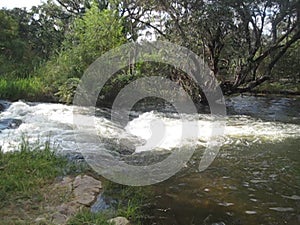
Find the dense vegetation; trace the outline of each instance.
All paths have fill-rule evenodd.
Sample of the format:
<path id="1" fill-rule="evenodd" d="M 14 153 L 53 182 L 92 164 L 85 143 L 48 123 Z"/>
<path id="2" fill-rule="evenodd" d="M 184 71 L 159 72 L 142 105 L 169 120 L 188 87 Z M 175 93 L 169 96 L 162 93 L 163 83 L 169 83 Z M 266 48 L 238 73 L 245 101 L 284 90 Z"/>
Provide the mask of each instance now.
<path id="1" fill-rule="evenodd" d="M 270 87 L 279 87 L 279 89 L 290 89 L 291 83 L 293 92 L 299 92 L 299 84 L 300 6 L 298 0 L 224 0 L 184 0 L 178 1 L 156 0 L 151 1 L 137 0 L 49 0 L 41 5 L 33 7 L 29 10 L 17 8 L 0 10 L 0 98 L 15 100 L 22 98 L 27 100 L 60 101 L 70 104 L 75 89 L 83 73 L 91 63 L 105 52 L 122 44 L 140 40 L 150 35 L 157 39 L 170 41 L 189 48 L 197 54 L 203 57 L 211 70 L 211 74 L 217 78 L 225 94 L 231 94 L 252 91 L 264 83 L 264 91 Z M 124 85 L 140 76 L 163 75 L 181 84 L 193 97 L 197 101 L 203 101 L 204 97 L 198 87 L 184 74 L 174 68 L 164 65 L 149 63 L 143 63 L 120 71 L 107 85 L 103 92 L 104 100 L 109 102 Z M 276 85 L 267 85 L 275 82 Z"/>

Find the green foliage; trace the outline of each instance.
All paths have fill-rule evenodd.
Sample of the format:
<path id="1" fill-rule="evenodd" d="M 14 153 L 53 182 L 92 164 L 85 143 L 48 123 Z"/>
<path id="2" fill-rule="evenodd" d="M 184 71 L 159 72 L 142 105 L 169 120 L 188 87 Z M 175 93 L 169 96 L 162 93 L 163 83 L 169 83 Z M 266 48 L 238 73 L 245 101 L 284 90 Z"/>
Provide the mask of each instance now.
<path id="1" fill-rule="evenodd" d="M 11 45 L 11 40 L 13 40 L 18 37 L 18 29 L 19 29 L 17 21 L 5 11 L 4 10 L 0 10 L 0 24 L 1 28 L 0 33 L 0 47 L 1 53 L 7 56 L 9 56 L 11 52 L 10 51 L 12 46 Z"/>
<path id="2" fill-rule="evenodd" d="M 6 202 L 10 201 L 16 197 L 20 198 L 30 198 L 38 195 L 37 189 L 41 187 L 54 179 L 54 178 L 63 173 L 62 167 L 63 169 L 67 164 L 67 160 L 61 157 L 57 156 L 53 150 L 52 151 L 48 142 L 43 145 L 37 144 L 32 147 L 24 137 L 18 150 L 14 152 L 10 152 L 4 153 L 0 150 L 0 207 L 3 207 Z"/>
<path id="3" fill-rule="evenodd" d="M 2 41 L 6 41 L 8 40 L 4 38 L 9 38 L 16 37 L 17 35 L 18 24 L 16 22 L 11 16 L 7 15 L 6 11 L 2 10 L 0 12 L 0 24 L 2 29 L 1 30 L 1 43 Z"/>
<path id="4" fill-rule="evenodd" d="M 294 83 L 289 80 L 282 81 L 281 79 L 281 81 L 266 83 L 265 83 L 261 85 L 255 89 L 254 90 L 262 93 L 281 94 L 288 93 L 293 94 L 291 93 L 299 94 L 300 92 L 300 83 Z"/>
<path id="5" fill-rule="evenodd" d="M 11 10 L 0 9 L 0 76 L 5 77 L 6 81 L 1 80 L 1 84 L 4 88 L 0 93 L 0 98 L 18 99 L 44 95 L 53 97 L 56 92 L 57 100 L 69 104 L 72 100 L 75 83 L 70 78 L 80 78 L 89 65 L 104 53 L 130 40 L 137 40 L 141 33 L 145 33 L 145 29 L 150 27 L 163 37 L 177 44 L 185 46 L 205 59 L 212 73 L 220 82 L 224 93 L 242 92 L 247 91 L 264 82 L 266 77 L 278 80 L 288 78 L 294 82 L 299 80 L 299 36 L 298 15 L 296 11 L 298 4 L 296 0 L 287 0 L 283 5 L 281 0 L 244 1 L 234 0 L 189 1 L 185 0 L 174 3 L 157 1 L 133 1 L 129 3 L 118 0 L 62 0 L 58 2 L 53 0 L 49 0 L 29 10 L 16 8 Z M 195 85 L 191 85 L 186 78 L 173 70 L 166 70 L 164 65 L 158 65 L 147 68 L 136 64 L 134 68 L 125 69 L 112 78 L 104 89 L 105 101 L 113 99 L 118 90 L 133 80 L 142 76 L 164 75 L 176 82 L 184 80 L 184 89 L 196 96 L 201 92 Z M 31 83 L 32 78 L 20 81 L 19 78 L 27 78 L 34 76 L 40 78 L 38 88 L 26 84 Z"/>
<path id="6" fill-rule="evenodd" d="M 122 24 L 122 20 L 118 16 L 117 11 L 106 10 L 100 11 L 95 3 L 90 8 L 82 18 L 77 18 L 75 21 L 70 34 L 67 38 L 65 45 L 65 47 L 68 47 L 78 43 L 79 47 L 75 49 L 79 52 L 77 53 L 85 54 L 87 63 L 91 63 L 96 57 L 111 49 L 120 45 L 125 41 L 123 35 L 122 31 L 123 29 Z"/>
<path id="7" fill-rule="evenodd" d="M 67 104 L 71 104 L 74 96 L 75 94 L 76 89 L 80 81 L 80 79 L 78 78 L 69 78 L 66 82 L 59 87 L 59 90 L 55 95 L 59 96 L 59 101 Z"/>
<path id="8" fill-rule="evenodd" d="M 276 80 L 284 78 L 291 80 L 290 81 L 294 83 L 296 82 L 300 82 L 300 63 L 299 65 L 300 57 L 300 40 L 294 44 L 278 62 L 275 66 L 273 71 L 274 77 Z"/>
<path id="9" fill-rule="evenodd" d="M 118 216 L 123 216 L 121 217 L 129 218 L 130 220 L 135 222 L 135 224 L 141 224 L 142 213 L 142 209 L 141 208 L 142 202 L 135 200 L 137 199 L 133 200 L 129 199 L 126 205 L 119 205 L 118 211 L 117 212 Z"/>
<path id="10" fill-rule="evenodd" d="M 43 86 L 39 78 L 35 77 L 32 77 L 28 78 L 0 78 L 0 99 L 8 99 L 12 100 L 25 99 L 35 101 L 42 100 L 40 95 L 46 95 L 44 92 Z"/>
<path id="11" fill-rule="evenodd" d="M 58 92 L 59 99 L 65 102 L 70 102 L 69 83 L 68 78 L 80 78 L 91 63 L 104 53 L 111 49 L 119 46 L 125 42 L 125 39 L 122 32 L 122 22 L 116 12 L 108 10 L 99 11 L 99 10 L 96 4 L 92 4 L 91 8 L 87 11 L 85 15 L 76 19 L 73 24 L 65 42 L 64 41 L 62 50 L 58 55 L 47 62 L 45 66 L 38 70 L 36 73 L 43 78 L 46 87 L 52 92 Z"/>
<path id="12" fill-rule="evenodd" d="M 115 98 L 118 94 L 121 89 L 131 82 L 137 79 L 147 75 L 146 73 L 142 73 L 142 64 L 135 64 L 123 69 L 116 74 L 113 75 L 107 82 L 104 86 L 102 90 L 100 95 L 104 95 L 104 100 L 109 102 Z"/>
<path id="13" fill-rule="evenodd" d="M 21 39 L 19 35 L 19 28 L 18 21 L 13 18 L 9 13 L 9 12 L 4 10 L 0 10 L 0 24 L 1 28 L 0 33 L 0 74 L 16 73 L 17 67 L 20 63 L 18 61 L 22 60 L 25 52 L 25 43 Z"/>
<path id="14" fill-rule="evenodd" d="M 63 9 L 63 8 L 54 3 L 52 0 L 49 0 L 45 3 L 43 3 L 39 6 L 32 7 L 29 13 L 31 22 L 26 26 L 23 21 L 21 23 L 24 27 L 24 29 L 27 29 L 25 33 L 24 38 L 31 47 L 33 52 L 35 56 L 40 58 L 42 62 L 49 59 L 61 46 L 65 38 L 65 33 L 68 29 L 68 26 L 72 19 Z"/>
<path id="15" fill-rule="evenodd" d="M 168 39 L 187 47 L 199 55 L 202 55 L 206 61 L 212 73 L 219 81 L 225 93 L 245 92 L 250 90 L 274 76 L 273 69 L 280 59 L 284 57 L 286 52 L 300 38 L 299 33 L 299 16 L 296 12 L 299 7 L 298 1 L 294 0 L 286 0 L 284 4 L 279 0 L 272 1 L 266 0 L 257 1 L 253 0 L 244 1 L 236 0 L 230 0 L 192 1 L 184 0 L 177 3 L 160 4 L 161 10 L 170 13 L 170 19 L 166 19 L 166 27 L 165 32 Z"/>
<path id="16" fill-rule="evenodd" d="M 46 60 L 47 60 L 54 51 L 59 48 L 64 38 L 65 26 L 63 22 L 65 19 L 60 19 L 58 15 L 60 11 L 58 6 L 54 7 L 55 6 L 50 0 L 49 2 L 37 7 L 33 7 L 32 10 L 25 11 L 25 9 L 15 8 L 11 10 L 6 10 L 4 9 L 0 10 L 0 25 L 2 29 L 0 31 L 0 74 L 13 78 L 22 78 L 26 77 Z"/>

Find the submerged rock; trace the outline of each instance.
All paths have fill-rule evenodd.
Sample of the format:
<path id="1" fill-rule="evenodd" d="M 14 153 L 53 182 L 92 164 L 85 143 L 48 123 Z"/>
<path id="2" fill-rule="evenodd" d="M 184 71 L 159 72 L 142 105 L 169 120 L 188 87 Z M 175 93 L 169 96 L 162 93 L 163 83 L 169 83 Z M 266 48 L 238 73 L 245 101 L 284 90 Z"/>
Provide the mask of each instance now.
<path id="1" fill-rule="evenodd" d="M 7 109 L 10 105 L 10 103 L 6 101 L 0 100 L 0 112 L 2 112 Z"/>
<path id="2" fill-rule="evenodd" d="M 0 119 L 0 131 L 6 129 L 15 129 L 19 127 L 22 123 L 22 120 L 16 119 Z"/>
<path id="3" fill-rule="evenodd" d="M 104 197 L 102 193 L 100 193 L 97 198 L 97 199 L 91 207 L 91 211 L 92 213 L 96 213 L 109 209 L 111 206 L 111 204 L 107 203 L 107 199 Z"/>
<path id="4" fill-rule="evenodd" d="M 81 154 L 83 153 L 77 152 L 73 151 L 75 152 L 64 151 L 66 152 L 61 152 L 61 153 L 68 161 L 73 162 L 78 164 L 79 163 L 85 163 L 85 159 L 83 155 Z"/>

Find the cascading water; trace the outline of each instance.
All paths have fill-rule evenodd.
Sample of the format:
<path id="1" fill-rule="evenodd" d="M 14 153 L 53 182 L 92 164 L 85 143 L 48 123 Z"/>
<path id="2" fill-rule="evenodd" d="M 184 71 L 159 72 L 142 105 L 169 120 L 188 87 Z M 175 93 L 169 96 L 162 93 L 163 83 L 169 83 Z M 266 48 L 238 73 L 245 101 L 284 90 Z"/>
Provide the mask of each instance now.
<path id="1" fill-rule="evenodd" d="M 226 144 L 243 139 L 249 140 L 251 142 L 264 141 L 278 142 L 286 138 L 295 137 L 300 137 L 300 125 L 277 122 L 264 121 L 243 115 L 232 115 L 227 117 L 224 135 L 221 137 L 211 132 L 211 124 L 214 118 L 207 114 L 185 115 L 180 119 L 176 113 L 163 113 L 155 111 L 140 113 L 135 112 L 135 117 L 123 128 L 107 119 L 107 111 L 98 109 L 93 119 L 95 124 L 89 129 L 96 129 L 100 138 L 118 143 L 127 141 L 139 145 L 143 145 L 151 136 L 151 123 L 154 121 L 160 121 L 164 126 L 165 131 L 162 140 L 155 146 L 145 150 L 171 150 L 182 145 L 205 145 L 205 143 L 215 137 L 221 139 Z M 20 142 L 22 136 L 28 137 L 30 142 L 51 140 L 63 151 L 73 151 L 77 148 L 74 142 L 73 115 L 73 106 L 69 106 L 60 104 L 53 104 L 43 103 L 29 104 L 22 102 L 15 102 L 4 112 L 0 113 L 0 120 L 5 121 L 12 120 L 19 121 L 19 127 L 15 126 L 14 129 L 4 129 L 0 135 L 0 143 L 3 151 L 12 151 Z M 184 122 L 192 127 L 197 125 L 199 129 L 199 133 L 182 140 L 181 128 Z M 85 109 L 81 109 L 84 117 Z"/>

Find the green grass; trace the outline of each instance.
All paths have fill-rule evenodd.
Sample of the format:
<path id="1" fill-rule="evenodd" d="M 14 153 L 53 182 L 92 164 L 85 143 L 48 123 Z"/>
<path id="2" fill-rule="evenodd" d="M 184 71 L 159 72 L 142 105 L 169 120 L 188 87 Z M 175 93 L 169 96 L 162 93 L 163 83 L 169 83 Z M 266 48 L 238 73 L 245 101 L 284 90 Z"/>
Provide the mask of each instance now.
<path id="1" fill-rule="evenodd" d="M 31 78 L 16 78 L 12 79 L 8 78 L 0 78 L 0 99 L 6 99 L 14 101 L 14 100 L 25 99 L 29 101 L 34 101 L 41 100 L 45 95 L 43 85 L 41 81 L 37 77 L 33 77 Z"/>
<path id="2" fill-rule="evenodd" d="M 84 209 L 81 211 L 75 216 L 69 220 L 67 224 L 70 225 L 110 225 L 112 224 L 106 221 L 109 219 L 110 219 L 110 217 L 104 213 L 91 213 L 88 209 Z"/>
<path id="3" fill-rule="evenodd" d="M 116 215 L 119 216 L 125 217 L 130 220 L 133 224 L 142 224 L 143 216 L 144 212 L 143 211 L 143 205 L 148 202 L 153 194 L 151 191 L 150 187 L 140 187 L 128 186 L 122 185 L 108 181 L 105 181 L 104 184 L 105 188 L 105 192 L 104 194 L 109 196 L 117 200 L 117 205 L 115 206 L 116 210 Z"/>
<path id="4" fill-rule="evenodd" d="M 270 82 L 272 83 L 267 82 L 263 84 L 254 89 L 255 90 L 259 92 L 266 93 L 272 93 L 277 94 L 286 92 L 295 93 L 299 93 L 300 91 L 300 83 L 292 83 L 274 82 Z"/>
<path id="5" fill-rule="evenodd" d="M 29 145 L 28 141 L 23 139 L 18 150 L 13 152 L 4 153 L 0 150 L 0 208 L 4 207 L 5 203 L 13 201 L 17 199 L 28 199 L 33 197 L 37 198 L 38 194 L 37 190 L 52 181 L 56 177 L 66 172 L 63 168 L 67 167 L 68 163 L 66 159 L 56 155 L 54 151 L 52 151 L 48 142 L 43 145 L 37 145 L 33 147 Z"/>

